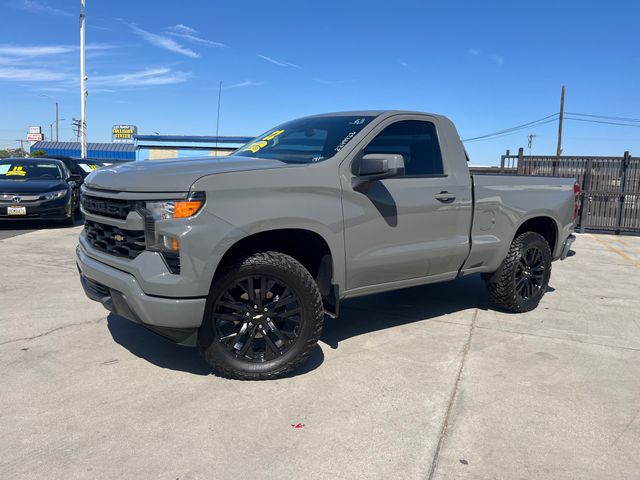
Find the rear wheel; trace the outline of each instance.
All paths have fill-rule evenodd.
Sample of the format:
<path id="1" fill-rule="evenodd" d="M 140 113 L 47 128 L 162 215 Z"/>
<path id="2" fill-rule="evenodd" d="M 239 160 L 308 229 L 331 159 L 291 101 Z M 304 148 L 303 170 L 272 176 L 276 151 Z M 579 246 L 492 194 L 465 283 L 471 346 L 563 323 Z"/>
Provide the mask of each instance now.
<path id="1" fill-rule="evenodd" d="M 535 232 L 526 232 L 515 238 L 504 261 L 496 272 L 484 279 L 491 299 L 495 304 L 510 312 L 519 313 L 535 309 L 546 291 L 550 277 L 552 256 L 549 245 L 545 238 Z"/>
<path id="2" fill-rule="evenodd" d="M 321 295 L 315 282 L 307 270 L 292 257 L 278 252 L 264 252 L 254 254 L 231 265 L 214 281 L 208 299 L 202 326 L 199 332 L 200 349 L 204 357 L 216 373 L 225 377 L 239 379 L 268 379 L 280 377 L 295 369 L 309 356 L 316 344 L 321 333 L 324 317 Z"/>

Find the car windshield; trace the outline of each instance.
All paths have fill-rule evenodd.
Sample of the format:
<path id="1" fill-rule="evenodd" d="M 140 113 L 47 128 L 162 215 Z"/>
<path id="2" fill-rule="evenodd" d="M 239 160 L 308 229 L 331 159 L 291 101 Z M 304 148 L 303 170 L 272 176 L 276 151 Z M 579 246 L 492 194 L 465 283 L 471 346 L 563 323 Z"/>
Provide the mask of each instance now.
<path id="1" fill-rule="evenodd" d="M 311 163 L 321 161 L 331 157 L 337 153 L 375 117 L 366 115 L 352 116 L 335 115 L 304 118 L 285 123 L 269 131 L 236 150 L 231 156 L 238 156 L 269 159 L 276 159 L 289 163 Z"/>
<path id="2" fill-rule="evenodd" d="M 58 180 L 63 178 L 62 172 L 59 165 L 55 162 L 39 161 L 34 161 L 30 160 L 24 161 L 18 160 L 4 161 L 0 162 L 0 180 Z"/>

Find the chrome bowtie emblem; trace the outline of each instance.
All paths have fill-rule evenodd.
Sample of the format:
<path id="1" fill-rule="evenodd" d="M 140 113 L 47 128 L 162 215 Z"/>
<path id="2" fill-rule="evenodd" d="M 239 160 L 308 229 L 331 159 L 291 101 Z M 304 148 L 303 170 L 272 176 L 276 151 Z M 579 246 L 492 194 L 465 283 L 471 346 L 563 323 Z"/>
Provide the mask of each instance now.
<path id="1" fill-rule="evenodd" d="M 124 236 L 119 234 L 115 234 L 113 237 L 113 239 L 119 242 L 121 242 L 125 240 L 125 238 Z"/>

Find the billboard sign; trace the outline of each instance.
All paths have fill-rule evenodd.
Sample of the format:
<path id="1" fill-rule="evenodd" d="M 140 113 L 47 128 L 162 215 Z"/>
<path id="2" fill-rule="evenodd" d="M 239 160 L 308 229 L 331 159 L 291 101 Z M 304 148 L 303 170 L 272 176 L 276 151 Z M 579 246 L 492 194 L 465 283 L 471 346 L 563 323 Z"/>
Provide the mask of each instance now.
<path id="1" fill-rule="evenodd" d="M 42 129 L 41 126 L 30 126 L 29 129 L 28 133 L 31 134 L 40 134 L 42 133 Z"/>
<path id="2" fill-rule="evenodd" d="M 114 125 L 112 128 L 112 143 L 134 143 L 134 136 L 137 135 L 137 127 L 133 125 Z"/>
<path id="3" fill-rule="evenodd" d="M 27 141 L 35 143 L 35 142 L 44 140 L 44 135 L 41 133 L 28 133 L 27 136 Z"/>

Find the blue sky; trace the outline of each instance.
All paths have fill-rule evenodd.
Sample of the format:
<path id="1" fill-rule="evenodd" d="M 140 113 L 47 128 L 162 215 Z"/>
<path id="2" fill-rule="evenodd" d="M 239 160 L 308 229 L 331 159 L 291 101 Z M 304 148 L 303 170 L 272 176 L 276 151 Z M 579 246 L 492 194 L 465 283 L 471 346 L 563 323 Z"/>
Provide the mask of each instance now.
<path id="1" fill-rule="evenodd" d="M 638 35 L 639 2 L 629 1 L 590 2 L 582 1 L 393 1 L 251 2 L 197 1 L 169 2 L 87 0 L 88 141 L 110 141 L 111 124 L 137 124 L 140 133 L 211 135 L 215 133 L 218 82 L 223 81 L 221 135 L 253 135 L 291 118 L 321 112 L 360 109 L 396 108 L 446 113 L 456 124 L 462 138 L 470 138 L 532 121 L 557 112 L 561 84 L 567 85 L 566 111 L 640 119 L 640 43 Z M 3 20 L 0 41 L 0 146 L 16 146 L 15 138 L 25 138 L 28 125 L 42 125 L 47 133 L 54 118 L 52 98 L 60 102 L 61 140 L 72 140 L 71 117 L 79 117 L 78 56 L 78 1 L 3 0 L 0 4 Z M 565 124 L 564 154 L 621 155 L 625 149 L 640 156 L 640 128 L 569 120 Z M 474 164 L 496 164 L 502 151 L 527 145 L 527 134 L 535 134 L 533 153 L 555 153 L 557 125 L 556 121 L 499 138 L 466 143 Z"/>

